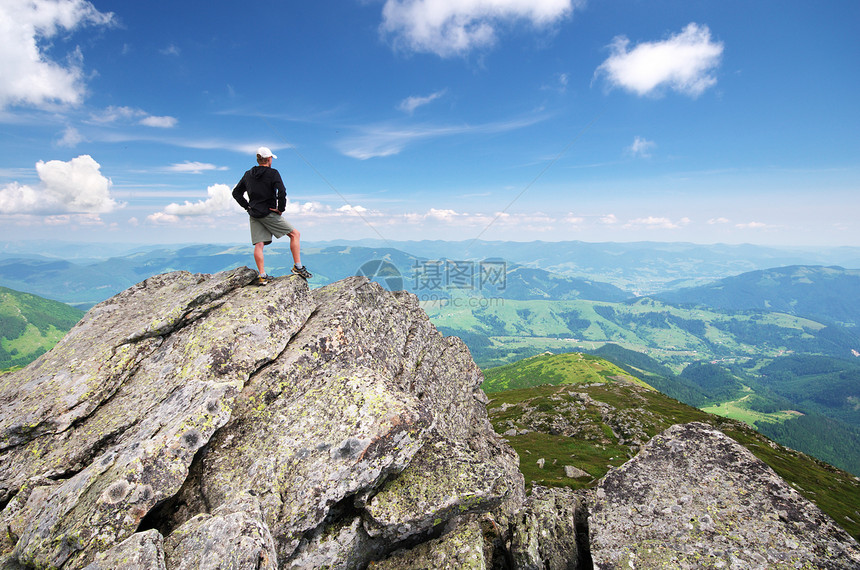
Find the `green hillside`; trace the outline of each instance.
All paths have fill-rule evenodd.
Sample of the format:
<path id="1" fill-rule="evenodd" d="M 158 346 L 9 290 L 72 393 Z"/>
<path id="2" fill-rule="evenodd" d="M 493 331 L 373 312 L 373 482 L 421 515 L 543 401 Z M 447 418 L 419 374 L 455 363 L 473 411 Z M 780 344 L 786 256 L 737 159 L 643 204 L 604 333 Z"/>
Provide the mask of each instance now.
<path id="1" fill-rule="evenodd" d="M 51 348 L 80 320 L 84 313 L 63 303 L 46 299 L 33 295 L 12 290 L 4 287 L 0 287 L 0 370 L 24 366 Z"/>
<path id="2" fill-rule="evenodd" d="M 740 275 L 722 279 L 711 284 L 658 294 L 660 299 L 674 303 L 693 304 L 728 310 L 767 310 L 799 315 L 853 327 L 860 326 L 860 270 L 837 267 L 807 266 L 789 266 L 744 273 Z"/>
<path id="3" fill-rule="evenodd" d="M 507 365 L 489 369 L 484 372 L 485 380 L 482 386 L 485 392 L 492 393 L 507 390 L 527 388 L 548 384 L 557 385 L 586 383 L 591 382 L 621 381 L 639 384 L 644 387 L 650 387 L 645 383 L 604 359 L 587 354 L 577 353 L 549 354 L 533 357 Z"/>
<path id="4" fill-rule="evenodd" d="M 664 394 L 710 413 L 745 422 L 773 440 L 813 456 L 852 473 L 860 475 L 860 362 L 817 355 L 789 354 L 773 358 L 747 358 L 742 361 L 698 362 L 689 365 L 678 375 L 646 355 L 607 343 L 592 353 L 607 359 L 627 372 L 640 378 Z"/>
<path id="5" fill-rule="evenodd" d="M 735 312 L 703 308 L 680 308 L 644 297 L 634 302 L 614 303 L 582 300 L 560 301 L 534 301 L 487 299 L 482 302 L 447 302 L 422 304 L 433 322 L 444 334 L 459 336 L 468 344 L 476 361 L 483 367 L 496 366 L 547 351 L 560 352 L 575 350 L 592 351 L 609 342 L 646 354 L 679 373 L 690 362 L 755 357 L 774 357 L 790 352 L 847 357 L 860 345 L 860 335 L 848 329 L 792 315 L 757 311 Z"/>
<path id="6" fill-rule="evenodd" d="M 485 387 L 491 399 L 487 409 L 494 429 L 508 440 L 520 456 L 520 466 L 528 484 L 582 488 L 591 486 L 611 468 L 620 466 L 637 453 L 640 446 L 672 424 L 699 421 L 713 425 L 749 449 L 855 537 L 860 537 L 860 523 L 856 511 L 860 501 L 860 480 L 852 475 L 806 455 L 774 443 L 744 423 L 712 415 L 677 401 L 639 383 L 630 381 L 627 375 L 601 375 L 599 371 L 618 371 L 612 363 L 584 357 L 579 361 L 570 355 L 546 355 L 485 371 Z M 526 377 L 525 384 L 547 380 L 545 385 L 515 390 L 492 391 L 500 385 L 515 384 L 518 370 Z M 580 469 L 588 475 L 581 477 L 568 477 L 564 467 Z"/>

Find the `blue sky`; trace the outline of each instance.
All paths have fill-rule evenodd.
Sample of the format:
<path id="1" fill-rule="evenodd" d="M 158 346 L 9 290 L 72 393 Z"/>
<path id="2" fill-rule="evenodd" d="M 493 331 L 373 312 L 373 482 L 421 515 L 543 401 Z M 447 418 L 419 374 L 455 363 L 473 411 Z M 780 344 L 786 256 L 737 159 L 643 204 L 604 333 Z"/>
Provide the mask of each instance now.
<path id="1" fill-rule="evenodd" d="M 860 104 L 859 3 L 855 1 L 539 0 L 343 0 L 336 2 L 257 1 L 252 5 L 212 1 L 0 0 L 0 240 L 32 239 L 145 242 L 243 242 L 248 240 L 247 218 L 228 195 L 262 144 L 273 148 L 290 197 L 287 217 L 310 242 L 338 238 L 635 241 L 643 240 L 784 245 L 860 245 Z"/>

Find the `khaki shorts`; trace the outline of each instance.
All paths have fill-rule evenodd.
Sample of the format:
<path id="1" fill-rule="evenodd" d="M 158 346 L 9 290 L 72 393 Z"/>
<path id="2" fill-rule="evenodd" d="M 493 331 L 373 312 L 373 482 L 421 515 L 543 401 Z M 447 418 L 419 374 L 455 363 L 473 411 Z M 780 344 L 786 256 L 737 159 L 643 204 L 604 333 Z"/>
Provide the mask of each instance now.
<path id="1" fill-rule="evenodd" d="M 267 217 L 261 218 L 250 217 L 251 244 L 256 244 L 261 242 L 267 245 L 271 243 L 273 236 L 279 238 L 284 235 L 288 235 L 295 229 L 282 216 L 275 213 L 270 213 Z"/>

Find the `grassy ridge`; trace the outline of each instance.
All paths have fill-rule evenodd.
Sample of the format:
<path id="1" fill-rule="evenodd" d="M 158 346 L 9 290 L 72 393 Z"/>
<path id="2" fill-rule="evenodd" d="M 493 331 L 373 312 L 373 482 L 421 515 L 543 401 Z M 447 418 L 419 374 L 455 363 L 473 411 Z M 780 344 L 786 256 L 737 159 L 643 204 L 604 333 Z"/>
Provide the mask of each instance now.
<path id="1" fill-rule="evenodd" d="M 587 354 L 577 353 L 567 353 L 555 355 L 549 354 L 530 358 L 512 364 L 490 369 L 485 372 L 484 390 L 488 393 L 506 390 L 527 388 L 547 384 L 561 385 L 574 383 L 603 382 L 609 380 L 621 380 L 638 384 L 648 387 L 645 383 L 604 359 Z"/>
<path id="2" fill-rule="evenodd" d="M 860 342 L 855 334 L 836 335 L 828 325 L 808 319 L 780 313 L 750 312 L 729 312 L 699 308 L 681 308 L 644 298 L 630 303 L 614 303 L 582 300 L 566 301 L 521 301 L 504 299 L 478 306 L 468 303 L 422 303 L 423 307 L 437 327 L 445 333 L 466 337 L 483 337 L 487 344 L 470 347 L 477 362 L 483 367 L 497 366 L 549 350 L 558 351 L 578 349 L 593 350 L 608 342 L 649 355 L 678 372 L 693 361 L 751 357 L 776 357 L 791 351 L 849 356 L 852 347 Z"/>
<path id="3" fill-rule="evenodd" d="M 742 422 L 712 415 L 677 401 L 639 383 L 627 381 L 621 376 L 601 376 L 596 383 L 592 371 L 582 378 L 571 364 L 570 355 L 554 355 L 530 359 L 499 369 L 485 370 L 485 389 L 491 398 L 487 408 L 494 429 L 508 440 L 520 456 L 521 468 L 527 483 L 578 488 L 591 486 L 611 468 L 619 466 L 635 455 L 641 445 L 673 424 L 699 421 L 713 425 L 746 447 L 856 538 L 860 537 L 857 507 L 860 503 L 860 480 L 852 475 L 806 455 L 776 444 Z M 500 386 L 510 384 L 518 370 L 530 378 L 525 383 L 549 380 L 545 384 L 517 390 L 493 391 Z M 587 473 L 585 478 L 566 477 L 564 466 L 576 467 Z M 611 371 L 613 364 L 582 360 L 581 370 L 604 366 Z"/>
<path id="4" fill-rule="evenodd" d="M 0 287 L 0 371 L 26 365 L 51 348 L 80 320 L 84 313 L 63 303 L 49 300 L 33 295 L 12 290 L 4 287 Z"/>

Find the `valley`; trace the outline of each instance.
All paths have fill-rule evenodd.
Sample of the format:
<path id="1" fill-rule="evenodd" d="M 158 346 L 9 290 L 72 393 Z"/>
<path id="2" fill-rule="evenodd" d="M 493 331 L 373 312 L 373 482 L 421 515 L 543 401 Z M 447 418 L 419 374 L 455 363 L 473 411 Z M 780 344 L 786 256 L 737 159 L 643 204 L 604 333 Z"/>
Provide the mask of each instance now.
<path id="1" fill-rule="evenodd" d="M 438 327 L 463 338 L 473 335 L 485 337 L 489 342 L 481 344 L 476 338 L 471 346 L 477 362 L 483 366 L 497 365 L 547 350 L 594 350 L 609 342 L 646 354 L 679 371 L 692 361 L 713 360 L 733 361 L 754 356 L 776 357 L 792 352 L 818 352 L 849 355 L 857 339 L 849 334 L 842 340 L 826 324 L 801 317 L 781 313 L 724 311 L 672 306 L 649 297 L 621 303 L 611 303 L 592 301 L 532 301 L 510 300 L 486 304 L 444 301 L 427 302 L 422 305 Z"/>

